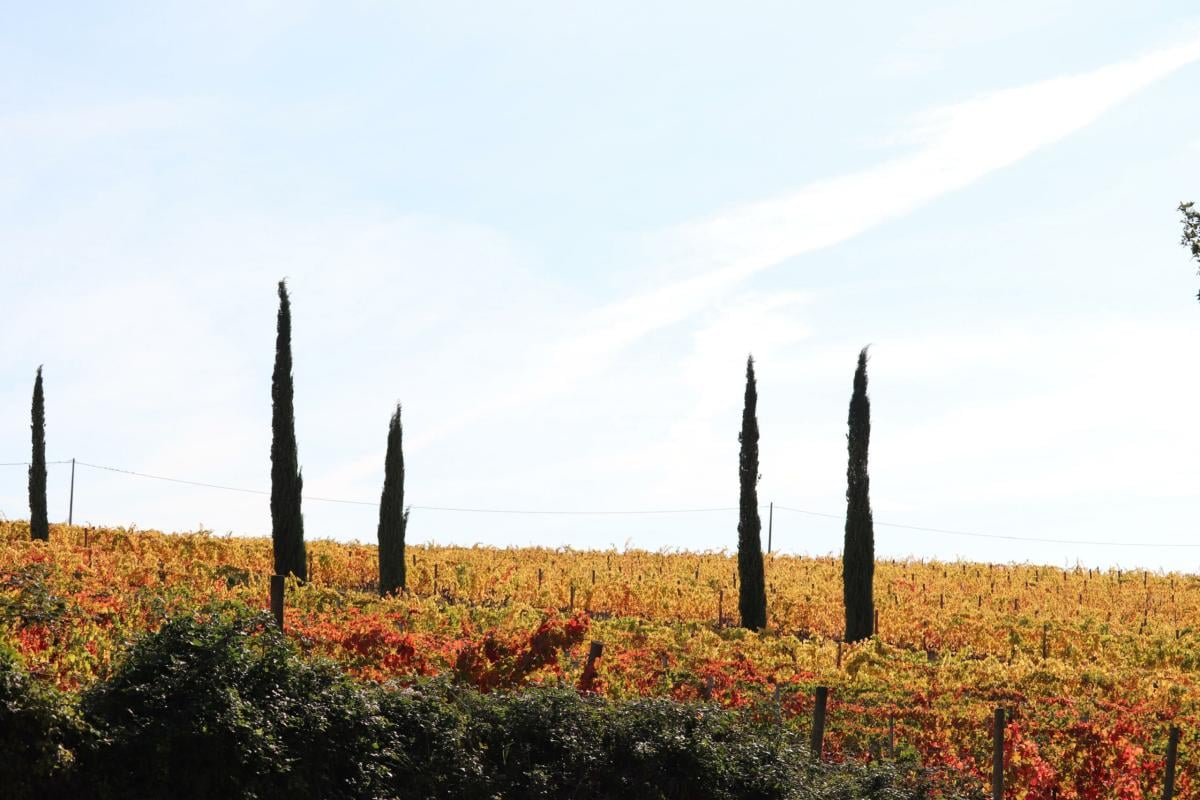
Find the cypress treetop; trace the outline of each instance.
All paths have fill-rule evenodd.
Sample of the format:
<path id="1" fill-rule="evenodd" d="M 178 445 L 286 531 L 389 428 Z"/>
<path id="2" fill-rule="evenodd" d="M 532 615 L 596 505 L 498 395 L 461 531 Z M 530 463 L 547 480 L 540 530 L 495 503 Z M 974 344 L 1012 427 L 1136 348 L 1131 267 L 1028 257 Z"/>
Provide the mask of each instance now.
<path id="1" fill-rule="evenodd" d="M 275 573 L 284 576 L 291 574 L 303 580 L 308 579 L 301 502 L 303 480 L 299 466 L 295 431 L 293 375 L 292 371 L 290 303 L 285 280 L 278 283 L 279 304 L 275 361 L 272 382 L 271 514 Z"/>
<path id="2" fill-rule="evenodd" d="M 379 587 L 381 595 L 388 595 L 406 587 L 405 536 L 408 515 L 404 508 L 404 465 L 402 443 L 401 407 L 398 403 L 390 421 L 385 459 L 385 478 L 381 496 L 378 532 L 379 558 Z"/>
<path id="3" fill-rule="evenodd" d="M 739 575 L 739 608 L 742 626 L 754 630 L 765 628 L 767 620 L 764 571 L 761 543 L 761 522 L 759 517 L 756 485 L 759 477 L 758 451 L 759 431 L 756 416 L 757 394 L 753 358 L 747 360 L 743 417 L 740 435 L 739 476 L 738 571 Z"/>
<path id="4" fill-rule="evenodd" d="M 845 639 L 849 642 L 859 641 L 874 634 L 873 578 L 874 568 L 874 544 L 873 521 L 869 495 L 868 453 L 870 434 L 870 403 L 867 393 L 867 347 L 859 353 L 849 408 L 847 441 L 848 449 L 845 536 L 843 556 L 843 581 L 846 622 Z"/>
<path id="5" fill-rule="evenodd" d="M 46 484 L 47 480 L 45 453 L 45 423 L 42 366 L 38 366 L 33 391 L 31 412 L 32 444 L 31 462 L 28 473 L 28 481 L 30 512 L 30 539 L 48 541 L 49 537 Z"/>

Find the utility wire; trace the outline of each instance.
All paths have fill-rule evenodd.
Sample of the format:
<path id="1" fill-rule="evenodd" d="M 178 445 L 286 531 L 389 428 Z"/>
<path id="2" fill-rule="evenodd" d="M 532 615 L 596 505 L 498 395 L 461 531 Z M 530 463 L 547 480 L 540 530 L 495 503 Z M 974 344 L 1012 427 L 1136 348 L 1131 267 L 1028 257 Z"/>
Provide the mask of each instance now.
<path id="1" fill-rule="evenodd" d="M 651 515 L 701 513 L 737 511 L 736 507 L 674 509 L 633 510 L 535 510 L 501 509 L 462 508 L 429 506 L 411 506 L 412 509 L 449 512 L 514 514 L 523 515 Z"/>
<path id="2" fill-rule="evenodd" d="M 736 511 L 738 507 L 721 507 L 631 510 L 578 510 L 502 509 L 413 505 L 411 509 L 440 512 L 490 514 L 564 516 L 618 516 L 663 515 L 728 512 Z M 1075 545 L 1135 547 L 1192 548 L 1200 547 L 1200 543 L 1128 542 L 1031 537 L 973 532 L 875 521 L 878 526 L 947 535 L 996 540 Z M 157 475 L 75 460 L 78 466 L 115 473 L 185 485 L 264 496 L 271 494 L 266 491 Z M 304 495 L 303 500 L 373 507 L 379 507 L 377 502 Z M 774 504 L 774 508 L 782 511 L 841 521 L 845 516 Z M 28 466 L 28 462 L 0 463 L 0 467 L 11 466 Z M 72 461 L 53 461 L 46 464 L 70 464 Z"/>
<path id="3" fill-rule="evenodd" d="M 448 512 L 516 514 L 527 515 L 630 515 L 696 513 L 738 510 L 734 507 L 716 508 L 617 511 L 597 510 L 538 510 L 463 508 L 435 506 L 411 506 L 412 509 Z M 78 461 L 76 465 L 117 473 L 180 484 L 266 496 L 271 493 L 267 491 L 230 486 L 149 474 L 108 466 Z M 305 500 L 377 507 L 378 502 L 352 500 L 304 495 Z"/>
<path id="4" fill-rule="evenodd" d="M 119 468 L 76 461 L 77 465 L 116 473 L 174 483 L 264 496 L 270 495 L 269 491 L 229 486 L 143 473 Z M 305 500 L 369 506 L 378 506 L 378 503 L 363 501 L 350 500 L 304 495 Z"/>
<path id="5" fill-rule="evenodd" d="M 874 521 L 874 525 L 917 531 L 977 538 L 1046 543 L 1110 546 L 1150 547 L 1179 547 L 1183 548 L 1200 547 L 1200 543 L 1153 543 L 1102 541 L 1031 537 L 971 532 Z M 783 506 L 776 504 L 774 508 L 786 511 L 831 519 L 844 520 L 844 516 L 816 512 Z"/>

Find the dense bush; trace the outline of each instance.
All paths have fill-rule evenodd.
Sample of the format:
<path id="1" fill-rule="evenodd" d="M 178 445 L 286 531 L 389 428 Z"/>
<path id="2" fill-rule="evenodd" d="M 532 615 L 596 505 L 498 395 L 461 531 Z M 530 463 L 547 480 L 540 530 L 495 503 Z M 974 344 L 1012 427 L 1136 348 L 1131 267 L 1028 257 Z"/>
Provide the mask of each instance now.
<path id="1" fill-rule="evenodd" d="M 63 698 L 28 675 L 21 667 L 14 652 L 0 643 L 0 798 L 7 800 L 20 800 L 42 796 L 66 775 L 71 765 L 71 746 L 78 741 L 78 725 L 69 712 Z"/>
<path id="2" fill-rule="evenodd" d="M 199 621 L 186 617 L 173 620 L 135 645 L 115 676 L 83 695 L 81 713 L 102 735 L 79 753 L 79 773 L 86 776 L 87 789 L 101 797 L 245 798 L 300 797 L 343 798 L 370 797 L 379 780 L 382 719 L 377 715 L 376 693 L 352 682 L 331 664 L 301 659 L 267 617 L 234 610 Z"/>
<path id="3" fill-rule="evenodd" d="M 650 700 L 616 703 L 560 686 L 484 694 L 438 679 L 403 689 L 353 682 L 332 665 L 306 658 L 261 615 L 228 607 L 174 620 L 133 646 L 114 675 L 81 696 L 78 721 L 7 659 L 0 658 L 1 777 L 16 799 L 58 793 L 84 798 L 299 798 L 575 798 L 579 800 L 794 798 L 801 800 L 909 800 L 926 796 L 917 770 L 874 765 L 816 766 L 794 730 L 709 706 Z"/>

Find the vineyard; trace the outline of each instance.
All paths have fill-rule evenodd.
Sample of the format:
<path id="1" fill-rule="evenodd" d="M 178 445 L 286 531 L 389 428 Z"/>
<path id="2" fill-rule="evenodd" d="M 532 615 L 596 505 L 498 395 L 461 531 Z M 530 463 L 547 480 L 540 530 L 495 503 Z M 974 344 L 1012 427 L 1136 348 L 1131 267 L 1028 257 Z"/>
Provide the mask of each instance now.
<path id="1" fill-rule="evenodd" d="M 1173 723 L 1183 730 L 1177 797 L 1191 797 L 1197 776 L 1189 754 L 1200 751 L 1200 628 L 1200 578 L 1179 574 L 881 560 L 876 573 L 877 636 L 859 645 L 842 645 L 841 565 L 837 559 L 769 555 L 765 558 L 770 627 L 759 635 L 737 627 L 736 558 L 722 553 L 666 553 L 408 546 L 408 593 L 382 600 L 377 593 L 378 561 L 375 547 L 318 540 L 308 544 L 310 581 L 288 585 L 284 629 L 306 652 L 332 658 L 359 679 L 401 683 L 440 674 L 485 690 L 535 684 L 568 684 L 615 698 L 654 696 L 715 702 L 807 726 L 816 685 L 830 687 L 825 757 L 836 760 L 908 757 L 962 771 L 985 785 L 990 774 L 991 716 L 997 706 L 1007 709 L 1006 772 L 1012 798 L 1156 798 L 1161 784 L 1167 729 Z M 108 676 L 130 641 L 174 615 L 228 600 L 266 608 L 273 555 L 270 540 L 55 526 L 49 542 L 31 542 L 26 522 L 0 522 L 0 633 L 36 677 L 71 692 Z M 591 641 L 605 644 L 594 675 L 580 681 Z"/>

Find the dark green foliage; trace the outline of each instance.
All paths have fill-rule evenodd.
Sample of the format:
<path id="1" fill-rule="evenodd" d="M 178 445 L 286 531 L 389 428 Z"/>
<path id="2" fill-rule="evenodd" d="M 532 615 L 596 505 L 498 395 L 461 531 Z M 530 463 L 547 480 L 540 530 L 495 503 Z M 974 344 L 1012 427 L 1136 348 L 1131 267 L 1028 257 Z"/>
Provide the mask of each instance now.
<path id="1" fill-rule="evenodd" d="M 735 800 L 918 800 L 928 797 L 928 776 L 911 765 L 814 764 L 804 744 L 808 728 L 802 719 L 783 725 L 754 714 L 661 699 L 610 701 L 566 687 L 541 686 L 514 692 L 480 693 L 437 678 L 405 688 L 356 683 L 331 664 L 310 660 L 263 615 L 237 606 L 202 609 L 198 617 L 177 617 L 136 643 L 109 679 L 85 693 L 74 716 L 57 695 L 39 687 L 0 650 L 0 753 L 0 797 L 138 798 L 144 800 L 232 797 L 290 800 L 307 797 L 383 800 L 412 797 L 474 800 L 556 798 L 583 800 Z M 954 788 L 956 782 L 942 778 L 937 785 Z"/>
<path id="2" fill-rule="evenodd" d="M 872 636 L 874 632 L 873 582 L 874 566 L 874 539 L 872 514 L 869 497 L 868 451 L 870 434 L 870 403 L 867 393 L 867 348 L 859 353 L 848 417 L 847 505 L 843 559 L 844 604 L 846 617 L 845 640 L 855 642 Z"/>
<path id="3" fill-rule="evenodd" d="M 739 606 L 742 626 L 755 631 L 766 627 L 767 619 L 764 570 L 760 535 L 761 530 L 756 487 L 758 480 L 758 446 L 759 434 L 756 412 L 757 395 L 753 359 L 747 361 L 743 418 L 740 435 L 739 476 L 740 486 L 738 540 Z"/>
<path id="4" fill-rule="evenodd" d="M 21 666 L 15 652 L 0 643 L 0 768 L 0 796 L 8 800 L 20 800 L 56 796 L 67 776 L 70 763 L 70 747 L 79 738 L 79 728 L 63 697 L 41 683 L 32 679 Z"/>
<path id="5" fill-rule="evenodd" d="M 45 424 L 42 367 L 38 366 L 32 400 L 32 453 L 28 476 L 31 539 L 49 541 L 49 532 L 46 485 L 47 481 L 45 450 Z"/>
<path id="6" fill-rule="evenodd" d="M 290 304 L 285 281 L 278 283 L 279 307 L 277 321 L 276 355 L 272 380 L 272 438 L 271 459 L 272 465 L 271 510 L 275 573 L 281 575 L 293 574 L 303 580 L 308 578 L 301 508 L 302 476 L 299 466 L 295 429 L 293 376 L 292 372 Z"/>
<path id="7" fill-rule="evenodd" d="M 1181 243 L 1184 247 L 1188 248 L 1193 258 L 1200 264 L 1200 211 L 1196 211 L 1192 202 L 1183 202 L 1178 208 L 1182 216 L 1183 232 Z M 1200 291 L 1196 298 L 1200 301 Z"/>
<path id="8" fill-rule="evenodd" d="M 13 569 L 0 577 L 0 619 L 21 628 L 31 625 L 54 625 L 63 621 L 68 611 L 68 604 L 65 599 L 53 593 L 48 585 L 51 567 L 43 563 L 34 563 Z"/>
<path id="9" fill-rule="evenodd" d="M 311 797 L 332 798 L 370 797 L 380 778 L 382 728 L 374 693 L 352 682 L 333 665 L 302 660 L 268 616 L 234 609 L 201 622 L 189 617 L 174 619 L 136 645 L 113 677 L 84 695 L 80 706 L 86 720 L 104 734 L 79 753 L 80 772 L 93 796 L 119 798 Z"/>
<path id="10" fill-rule="evenodd" d="M 385 459 L 385 477 L 381 496 L 378 532 L 379 584 L 380 594 L 387 595 L 406 587 L 405 544 L 405 534 L 408 515 L 404 508 L 404 466 L 402 442 L 401 408 L 399 403 L 390 421 Z"/>

